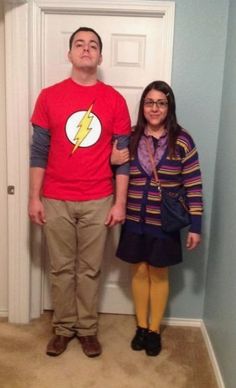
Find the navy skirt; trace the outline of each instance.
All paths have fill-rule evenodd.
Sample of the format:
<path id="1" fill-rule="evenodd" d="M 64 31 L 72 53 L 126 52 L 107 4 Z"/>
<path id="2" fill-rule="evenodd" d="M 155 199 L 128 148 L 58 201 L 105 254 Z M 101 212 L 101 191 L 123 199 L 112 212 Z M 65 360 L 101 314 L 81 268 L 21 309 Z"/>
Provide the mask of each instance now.
<path id="1" fill-rule="evenodd" d="M 150 265 L 156 267 L 168 267 L 182 262 L 182 250 L 180 234 L 179 232 L 170 234 L 164 238 L 155 236 L 148 234 L 138 234 L 131 232 L 124 228 L 122 230 L 116 254 L 117 257 L 127 262 L 132 264 L 136 264 L 140 262 L 146 262 Z"/>

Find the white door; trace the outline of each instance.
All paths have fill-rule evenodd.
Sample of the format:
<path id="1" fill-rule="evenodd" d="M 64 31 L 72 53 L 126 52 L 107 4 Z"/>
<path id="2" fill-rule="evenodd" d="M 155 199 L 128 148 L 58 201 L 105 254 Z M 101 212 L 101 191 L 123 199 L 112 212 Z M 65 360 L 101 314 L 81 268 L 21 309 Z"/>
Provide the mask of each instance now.
<path id="1" fill-rule="evenodd" d="M 71 67 L 67 59 L 68 43 L 71 33 L 80 26 L 88 26 L 94 28 L 101 36 L 104 44 L 103 55 L 103 62 L 99 70 L 99 78 L 104 82 L 112 85 L 126 98 L 133 123 L 135 123 L 139 98 L 144 87 L 153 80 L 161 79 L 170 82 L 169 64 L 167 64 L 166 41 L 166 27 L 165 20 L 161 18 L 146 16 L 85 15 L 59 14 L 49 14 L 44 17 L 43 60 L 42 64 L 43 86 L 47 86 L 57 82 L 69 76 Z M 133 310 L 130 292 L 130 285 L 129 266 L 114 257 L 119 235 L 119 226 L 109 233 L 103 268 L 103 275 L 100 298 L 100 312 L 131 313 Z M 43 309 L 51 308 L 48 280 L 45 275 L 44 287 Z"/>

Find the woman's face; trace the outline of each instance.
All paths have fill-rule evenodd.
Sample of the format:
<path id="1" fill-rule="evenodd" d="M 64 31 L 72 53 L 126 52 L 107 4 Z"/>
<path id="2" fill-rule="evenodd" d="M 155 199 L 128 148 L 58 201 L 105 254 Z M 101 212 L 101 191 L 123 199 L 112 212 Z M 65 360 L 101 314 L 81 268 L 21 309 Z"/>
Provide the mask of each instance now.
<path id="1" fill-rule="evenodd" d="M 153 90 L 149 91 L 146 96 L 144 100 L 144 108 L 143 106 L 144 111 L 144 115 L 147 122 L 148 127 L 153 130 L 158 130 L 163 128 L 165 120 L 167 116 L 168 110 L 168 102 L 167 98 L 165 94 L 159 91 L 153 89 Z"/>

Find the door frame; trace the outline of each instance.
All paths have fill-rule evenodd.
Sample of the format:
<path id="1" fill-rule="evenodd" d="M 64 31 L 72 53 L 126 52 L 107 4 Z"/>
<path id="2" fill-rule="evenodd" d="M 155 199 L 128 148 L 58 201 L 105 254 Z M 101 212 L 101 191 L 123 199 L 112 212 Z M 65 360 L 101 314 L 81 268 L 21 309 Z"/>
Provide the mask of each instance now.
<path id="1" fill-rule="evenodd" d="M 63 14 L 68 13 L 125 16 L 141 16 L 163 18 L 167 39 L 165 50 L 166 61 L 165 74 L 165 80 L 171 82 L 171 74 L 174 28 L 175 1 L 125 0 L 102 0 L 98 2 L 94 0 L 89 2 L 82 0 L 53 0 L 5 0 L 5 40 L 6 72 L 6 116 L 7 138 L 7 184 L 15 187 L 15 193 L 8 195 L 8 260 L 9 264 L 8 277 L 8 316 L 10 322 L 19 323 L 27 323 L 32 318 L 39 317 L 42 310 L 42 269 L 40 244 L 41 240 L 41 232 L 39 228 L 30 226 L 27 214 L 28 190 L 28 171 L 29 149 L 31 129 L 29 125 L 29 118 L 36 98 L 41 88 L 44 75 L 41 70 L 41 64 L 43 60 L 42 38 L 44 18 L 47 13 Z M 32 235 L 34 239 L 34 248 L 30 249 Z"/>

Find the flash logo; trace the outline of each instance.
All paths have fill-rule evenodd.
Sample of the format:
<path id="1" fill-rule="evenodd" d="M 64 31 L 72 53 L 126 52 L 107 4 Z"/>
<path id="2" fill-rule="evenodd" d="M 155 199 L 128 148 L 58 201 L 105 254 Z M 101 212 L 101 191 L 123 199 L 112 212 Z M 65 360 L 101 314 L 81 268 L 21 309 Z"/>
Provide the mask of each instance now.
<path id="1" fill-rule="evenodd" d="M 101 135 L 101 124 L 99 118 L 92 112 L 93 104 L 91 104 L 88 110 L 78 111 L 72 114 L 67 120 L 65 129 L 67 138 L 73 145 L 72 152 L 71 150 L 71 155 L 76 153 L 77 149 L 82 147 L 83 148 L 89 147 L 93 145 L 97 142 Z"/>
<path id="2" fill-rule="evenodd" d="M 93 119 L 93 116 L 90 116 L 91 111 L 93 106 L 93 104 L 92 104 L 87 112 L 85 113 L 78 126 L 79 128 L 79 129 L 74 139 L 76 142 L 76 143 L 72 151 L 72 155 L 75 151 L 80 145 L 91 130 L 90 125 Z"/>

